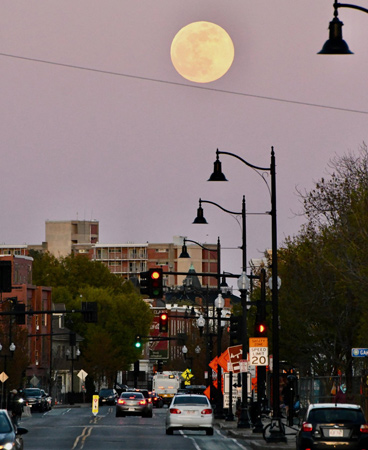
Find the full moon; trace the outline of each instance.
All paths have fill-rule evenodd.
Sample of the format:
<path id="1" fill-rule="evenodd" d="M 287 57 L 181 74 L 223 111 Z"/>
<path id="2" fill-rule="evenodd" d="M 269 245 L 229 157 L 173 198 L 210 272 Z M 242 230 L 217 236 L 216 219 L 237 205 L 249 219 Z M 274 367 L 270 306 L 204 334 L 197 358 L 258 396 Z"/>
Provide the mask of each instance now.
<path id="1" fill-rule="evenodd" d="M 220 78 L 228 71 L 232 64 L 234 57 L 234 45 L 228 33 L 221 27 L 213 23 L 202 21 L 192 23 L 184 27 L 177 33 L 172 42 L 171 47 L 171 60 L 177 72 L 186 79 L 195 82 L 202 83 L 206 83 L 214 81 Z"/>

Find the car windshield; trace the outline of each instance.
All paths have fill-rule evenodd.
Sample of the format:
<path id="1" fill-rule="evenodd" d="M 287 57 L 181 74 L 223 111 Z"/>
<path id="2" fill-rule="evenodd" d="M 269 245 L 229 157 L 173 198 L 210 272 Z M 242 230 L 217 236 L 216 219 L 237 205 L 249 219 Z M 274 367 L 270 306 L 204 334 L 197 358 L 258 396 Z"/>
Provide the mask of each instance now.
<path id="1" fill-rule="evenodd" d="M 25 389 L 24 392 L 24 394 L 31 397 L 34 396 L 39 396 L 41 395 L 41 391 L 38 389 Z"/>
<path id="2" fill-rule="evenodd" d="M 143 394 L 141 393 L 122 393 L 121 396 L 121 398 L 126 399 L 140 399 L 144 398 Z"/>
<path id="3" fill-rule="evenodd" d="M 192 396 L 187 396 L 183 395 L 181 396 L 175 397 L 174 404 L 176 405 L 191 404 L 189 405 L 195 404 L 204 405 L 208 405 L 208 401 L 206 397 Z"/>
<path id="4" fill-rule="evenodd" d="M 322 408 L 320 409 L 313 409 L 310 413 L 309 417 L 309 421 L 313 423 L 364 423 L 364 418 L 362 413 L 360 410 L 344 408 Z"/>
<path id="5" fill-rule="evenodd" d="M 99 394 L 100 396 L 105 395 L 113 395 L 113 390 L 111 389 L 101 389 Z"/>
<path id="6" fill-rule="evenodd" d="M 0 433 L 8 433 L 12 431 L 10 422 L 4 414 L 1 414 L 0 417 Z"/>

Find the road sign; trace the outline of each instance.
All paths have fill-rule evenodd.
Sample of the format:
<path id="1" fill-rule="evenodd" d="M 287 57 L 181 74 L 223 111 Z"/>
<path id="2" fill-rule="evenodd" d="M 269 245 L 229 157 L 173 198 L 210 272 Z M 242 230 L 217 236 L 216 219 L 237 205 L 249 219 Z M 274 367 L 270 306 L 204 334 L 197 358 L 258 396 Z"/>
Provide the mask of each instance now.
<path id="1" fill-rule="evenodd" d="M 249 338 L 249 343 L 250 365 L 257 366 L 268 366 L 268 338 Z"/>
<path id="2" fill-rule="evenodd" d="M 0 381 L 3 383 L 9 378 L 5 372 L 2 372 L 0 375 Z"/>
<path id="3" fill-rule="evenodd" d="M 233 373 L 238 373 L 240 372 L 240 368 L 239 364 L 242 359 L 242 345 L 235 345 L 237 346 L 232 346 L 228 348 L 228 352 L 232 366 L 233 370 Z"/>
<path id="4" fill-rule="evenodd" d="M 355 357 L 364 357 L 368 356 L 368 348 L 352 348 L 352 356 Z"/>
<path id="5" fill-rule="evenodd" d="M 246 360 L 240 360 L 239 363 L 239 371 L 242 373 L 248 372 L 248 361 Z"/>
<path id="6" fill-rule="evenodd" d="M 192 378 L 195 376 L 191 373 L 190 369 L 186 369 L 181 375 L 182 378 L 187 382 Z"/>
<path id="7" fill-rule="evenodd" d="M 84 382 L 86 377 L 87 377 L 88 373 L 87 372 L 86 373 L 83 369 L 79 371 L 77 375 L 82 381 L 83 382 Z"/>

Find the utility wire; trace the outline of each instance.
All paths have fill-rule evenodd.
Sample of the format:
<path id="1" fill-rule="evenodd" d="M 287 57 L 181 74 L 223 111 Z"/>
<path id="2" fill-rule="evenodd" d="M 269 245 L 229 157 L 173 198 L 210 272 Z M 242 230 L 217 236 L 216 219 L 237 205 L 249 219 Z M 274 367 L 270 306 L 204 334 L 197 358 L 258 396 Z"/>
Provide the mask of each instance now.
<path id="1" fill-rule="evenodd" d="M 0 52 L 0 56 L 45 64 L 74 69 L 87 71 L 104 74 L 153 82 L 189 88 L 209 91 L 233 95 L 242 96 L 270 101 L 286 103 L 312 107 L 359 114 L 368 114 L 368 111 L 345 108 L 299 101 L 273 97 L 226 90 L 213 88 L 204 86 L 190 85 L 183 83 L 157 79 L 153 78 L 134 75 L 92 68 L 56 62 L 21 56 L 3 53 Z"/>

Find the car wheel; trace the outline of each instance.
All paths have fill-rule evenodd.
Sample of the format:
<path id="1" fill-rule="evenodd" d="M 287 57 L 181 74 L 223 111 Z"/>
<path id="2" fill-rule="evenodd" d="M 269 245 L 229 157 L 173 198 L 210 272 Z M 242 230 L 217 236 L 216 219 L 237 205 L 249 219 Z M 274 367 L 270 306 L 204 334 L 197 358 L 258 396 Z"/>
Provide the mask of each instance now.
<path id="1" fill-rule="evenodd" d="M 214 432 L 213 428 L 210 428 L 206 430 L 206 435 L 213 435 L 214 433 Z"/>
<path id="2" fill-rule="evenodd" d="M 173 429 L 171 428 L 167 428 L 166 430 L 166 434 L 169 435 L 173 435 Z"/>
<path id="3" fill-rule="evenodd" d="M 153 416 L 152 410 L 150 413 L 148 413 L 146 417 L 152 418 Z"/>
<path id="4" fill-rule="evenodd" d="M 116 410 L 116 417 L 120 417 L 122 414 L 121 415 L 120 411 Z"/>

